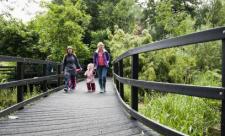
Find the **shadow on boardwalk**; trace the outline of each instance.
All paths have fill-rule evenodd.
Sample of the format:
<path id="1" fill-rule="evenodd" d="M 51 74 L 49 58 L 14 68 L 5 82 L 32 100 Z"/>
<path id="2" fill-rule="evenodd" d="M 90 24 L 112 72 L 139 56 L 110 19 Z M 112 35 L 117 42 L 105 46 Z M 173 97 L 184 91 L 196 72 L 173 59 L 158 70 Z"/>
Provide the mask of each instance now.
<path id="1" fill-rule="evenodd" d="M 76 91 L 72 93 L 64 93 L 64 91 L 60 91 L 53 94 L 48 97 L 41 99 L 30 105 L 25 107 L 25 109 L 14 114 L 20 118 L 13 120 L 6 118 L 2 118 L 0 121 L 0 135 L 20 135 L 24 136 L 37 135 L 66 135 L 77 136 L 102 135 L 106 136 L 110 135 L 115 136 L 122 135 L 120 136 L 133 135 L 158 135 L 152 131 L 136 121 L 128 118 L 120 105 L 113 90 L 113 85 L 111 79 L 107 79 L 107 92 L 103 94 L 98 93 L 98 90 L 94 93 L 87 93 L 86 88 L 85 82 L 79 82 Z"/>

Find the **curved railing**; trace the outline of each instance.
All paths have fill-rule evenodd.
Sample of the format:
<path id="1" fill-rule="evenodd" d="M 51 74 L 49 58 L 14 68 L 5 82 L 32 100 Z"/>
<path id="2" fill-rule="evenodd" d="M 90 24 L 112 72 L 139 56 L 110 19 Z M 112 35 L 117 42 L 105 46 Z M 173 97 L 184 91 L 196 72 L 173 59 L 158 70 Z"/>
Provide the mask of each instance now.
<path id="1" fill-rule="evenodd" d="M 113 63 L 113 68 L 114 66 L 113 72 L 115 85 L 119 95 L 118 95 L 122 104 L 125 108 L 131 115 L 134 118 L 156 131 L 164 135 L 177 136 L 186 135 L 182 133 L 163 125 L 158 123 L 143 116 L 138 113 L 138 87 L 148 89 L 156 90 L 160 92 L 165 92 L 193 96 L 204 98 L 216 99 L 222 101 L 221 116 L 221 136 L 225 136 L 225 94 L 224 96 L 225 90 L 224 91 L 225 83 L 225 27 L 217 28 L 205 31 L 195 33 L 173 38 L 160 41 L 144 45 L 141 47 L 135 48 L 127 51 L 115 59 Z M 142 53 L 154 51 L 163 49 L 176 47 L 187 46 L 191 44 L 203 43 L 204 42 L 214 41 L 216 40 L 221 40 L 222 42 L 222 87 L 212 87 L 200 86 L 181 84 L 169 83 L 149 81 L 138 80 L 139 54 Z M 123 59 L 127 57 L 132 57 L 132 61 L 131 68 L 132 71 L 131 76 L 132 79 L 126 78 L 123 77 Z M 124 88 L 123 84 L 127 84 L 131 86 L 131 108 L 123 102 L 124 96 Z"/>
<path id="2" fill-rule="evenodd" d="M 0 54 L 0 62 L 15 62 L 16 64 L 16 72 L 15 70 L 16 76 L 16 80 L 14 81 L 2 83 L 0 85 L 0 89 L 5 89 L 15 87 L 17 87 L 17 104 L 16 104 L 1 111 L 0 112 L 0 117 L 10 114 L 12 112 L 22 108 L 27 104 L 28 104 L 42 97 L 46 96 L 50 93 L 60 90 L 64 87 L 59 85 L 61 85 L 61 80 L 60 78 L 62 77 L 61 70 L 61 63 L 50 61 L 37 60 L 28 58 L 24 58 L 7 56 L 1 56 Z M 36 84 L 37 82 L 40 86 L 41 84 L 42 93 L 39 95 L 24 101 L 24 86 L 30 84 Z M 37 77 L 28 78 L 24 79 L 24 77 L 26 74 L 25 69 L 25 65 L 30 65 L 32 64 L 43 65 L 41 71 L 37 71 L 38 73 L 42 73 L 41 76 Z M 53 89 L 49 90 L 48 91 L 47 85 L 47 81 L 50 80 L 54 80 L 52 79 L 57 79 L 57 87 Z M 57 69 L 56 73 L 52 75 L 48 74 L 47 66 L 49 65 L 56 65 Z M 6 90 L 0 90 L 1 91 L 8 91 Z"/>

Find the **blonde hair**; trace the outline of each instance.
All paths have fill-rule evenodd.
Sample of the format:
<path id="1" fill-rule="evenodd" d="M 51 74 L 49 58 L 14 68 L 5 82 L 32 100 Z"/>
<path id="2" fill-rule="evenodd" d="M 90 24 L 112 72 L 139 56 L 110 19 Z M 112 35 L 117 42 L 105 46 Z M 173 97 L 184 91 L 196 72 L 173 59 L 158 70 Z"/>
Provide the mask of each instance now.
<path id="1" fill-rule="evenodd" d="M 94 69 L 94 64 L 93 63 L 89 63 L 87 67 L 87 69 L 90 68 L 90 69 Z"/>
<path id="2" fill-rule="evenodd" d="M 100 46 L 103 46 L 104 48 L 105 44 L 104 46 L 103 42 L 99 42 L 97 45 L 98 49 Z"/>

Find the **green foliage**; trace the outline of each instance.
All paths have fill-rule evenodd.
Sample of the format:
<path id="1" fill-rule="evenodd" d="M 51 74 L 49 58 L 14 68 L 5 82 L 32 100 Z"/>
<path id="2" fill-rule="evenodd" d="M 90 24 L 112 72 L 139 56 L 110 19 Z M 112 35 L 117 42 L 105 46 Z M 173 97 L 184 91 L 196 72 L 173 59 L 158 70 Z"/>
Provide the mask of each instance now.
<path id="1" fill-rule="evenodd" d="M 49 10 L 45 15 L 41 15 L 36 18 L 32 23 L 31 21 L 30 27 L 39 33 L 40 37 L 39 45 L 38 45 L 42 52 L 44 52 L 46 56 L 44 57 L 51 55 L 51 59 L 59 61 L 61 61 L 65 53 L 65 48 L 69 45 L 73 46 L 78 57 L 86 58 L 89 54 L 88 48 L 83 45 L 82 41 L 82 37 L 86 28 L 87 28 L 88 24 L 89 24 L 90 16 L 85 13 L 85 8 L 86 8 L 82 0 L 77 0 L 76 2 L 72 2 L 69 0 L 64 0 L 64 4 L 60 5 L 51 3 L 46 5 L 47 6 Z"/>
<path id="2" fill-rule="evenodd" d="M 113 20 L 114 24 L 118 25 L 120 29 L 121 28 L 126 32 L 130 32 L 134 29 L 135 25 L 135 21 L 139 19 L 137 18 L 140 17 L 140 11 L 136 4 L 135 5 L 135 0 L 120 0 L 120 2 L 114 7 L 113 14 Z"/>
<path id="3" fill-rule="evenodd" d="M 221 104 L 217 101 L 198 98 L 186 96 L 168 94 L 166 95 L 160 95 L 156 94 L 152 96 L 146 96 L 145 101 L 145 106 L 140 109 L 140 112 L 146 116 L 158 122 L 176 129 L 190 135 L 197 136 L 202 136 L 204 130 L 204 132 L 208 132 L 207 128 L 212 127 L 213 127 L 218 124 L 219 124 L 220 120 L 220 111 L 219 111 Z"/>
<path id="4" fill-rule="evenodd" d="M 208 16 L 209 16 L 209 20 L 212 24 L 213 27 L 217 26 L 221 26 L 225 25 L 225 18 L 224 20 L 225 9 L 224 5 L 221 0 L 212 0 L 210 9 L 209 13 L 210 12 Z"/>
<path id="5" fill-rule="evenodd" d="M 38 34 L 34 31 L 31 30 L 20 21 L 13 20 L 7 20 L 2 17 L 4 16 L 0 16 L 0 36 L 1 34 L 0 41 L 0 54 L 3 55 L 12 56 L 31 57 L 35 58 L 38 57 L 39 51 L 34 48 L 36 47 L 32 46 L 38 43 L 39 38 Z"/>
<path id="6" fill-rule="evenodd" d="M 13 105 L 17 103 L 17 89 L 15 88 L 11 88 L 13 89 L 6 89 L 0 90 L 0 110 L 2 110 Z M 37 90 L 39 89 L 35 87 L 34 88 L 32 92 L 30 90 L 26 90 L 28 91 L 24 94 L 24 99 L 26 100 L 33 97 L 38 95 L 40 91 L 41 90 Z"/>
<path id="7" fill-rule="evenodd" d="M 208 86 L 221 86 L 221 82 L 220 81 L 222 77 L 221 78 L 220 70 L 216 69 L 212 70 L 214 71 L 208 70 L 207 71 L 203 73 L 204 72 L 196 72 L 196 75 L 195 73 L 193 84 L 197 85 Z"/>
<path id="8" fill-rule="evenodd" d="M 12 106 L 14 104 L 16 104 L 17 100 L 17 96 L 16 89 L 10 89 L 12 90 L 8 89 L 10 90 L 0 90 L 0 110 L 4 110 L 2 109 Z"/>

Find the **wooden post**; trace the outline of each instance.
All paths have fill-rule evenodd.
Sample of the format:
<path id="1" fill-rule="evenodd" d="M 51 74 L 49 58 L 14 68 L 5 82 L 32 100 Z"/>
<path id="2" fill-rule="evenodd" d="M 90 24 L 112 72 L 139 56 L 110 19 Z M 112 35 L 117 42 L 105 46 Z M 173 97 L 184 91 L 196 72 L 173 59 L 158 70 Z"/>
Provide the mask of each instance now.
<path id="1" fill-rule="evenodd" d="M 45 92 L 47 91 L 47 80 L 44 80 L 42 84 L 42 91 Z M 47 64 L 43 64 L 43 76 L 47 76 Z"/>
<path id="2" fill-rule="evenodd" d="M 113 66 L 113 73 L 117 74 L 116 73 L 116 63 L 114 63 Z M 115 85 L 116 83 L 116 79 L 114 75 L 114 79 L 113 77 L 114 81 Z"/>
<path id="3" fill-rule="evenodd" d="M 24 79 L 24 66 L 23 62 L 17 62 L 17 73 L 16 78 L 17 80 L 21 80 Z M 17 86 L 17 103 L 19 103 L 23 101 L 24 99 L 24 85 L 20 86 Z"/>
<path id="4" fill-rule="evenodd" d="M 61 74 L 61 64 L 57 64 L 57 74 Z M 60 86 L 61 85 L 61 81 L 60 77 L 58 77 L 57 86 Z"/>
<path id="5" fill-rule="evenodd" d="M 123 77 L 123 60 L 120 60 L 119 63 L 119 76 L 122 77 Z M 120 83 L 119 85 L 120 95 L 123 100 L 124 98 L 124 87 L 123 83 Z"/>
<path id="6" fill-rule="evenodd" d="M 118 65 L 119 67 L 118 63 L 115 63 L 115 72 L 118 76 L 118 72 L 119 68 Z M 116 85 L 118 92 L 120 88 L 119 87 L 119 82 L 120 81 L 116 80 Z"/>
<path id="7" fill-rule="evenodd" d="M 131 86 L 131 108 L 137 111 L 138 111 L 138 89 L 137 87 Z M 131 74 L 132 79 L 138 79 L 138 75 L 139 59 L 138 54 L 134 54 L 132 57 L 132 76 Z"/>
<path id="8" fill-rule="evenodd" d="M 222 42 L 222 87 L 225 87 L 225 39 L 223 39 Z M 222 102 L 221 117 L 221 136 L 225 136 L 225 99 L 223 99 Z M 225 96 L 225 94 L 221 94 L 224 96 Z"/>

